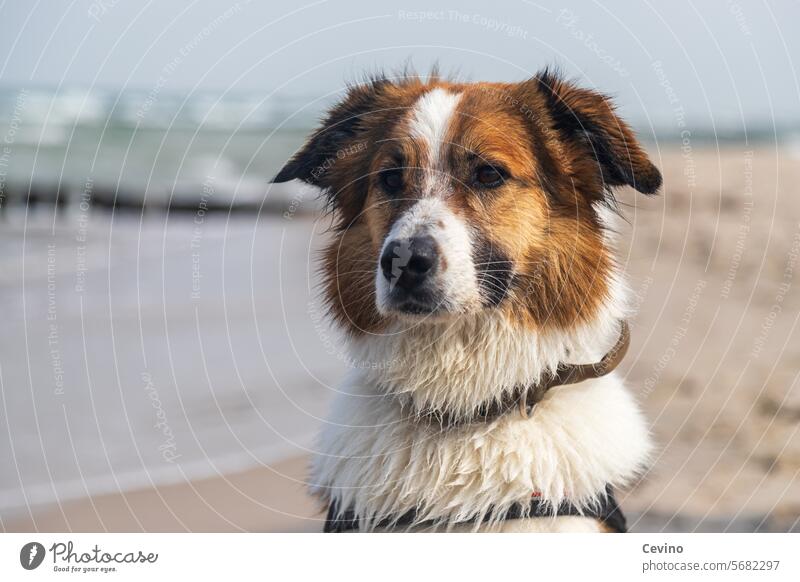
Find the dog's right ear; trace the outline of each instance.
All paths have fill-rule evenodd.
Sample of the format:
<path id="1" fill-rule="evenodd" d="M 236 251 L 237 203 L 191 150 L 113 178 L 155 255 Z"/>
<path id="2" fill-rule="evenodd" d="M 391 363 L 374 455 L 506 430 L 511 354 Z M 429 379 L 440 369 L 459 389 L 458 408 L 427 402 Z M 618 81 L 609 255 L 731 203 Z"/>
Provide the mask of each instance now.
<path id="1" fill-rule="evenodd" d="M 593 159 L 601 174 L 602 190 L 610 191 L 612 187 L 627 185 L 647 195 L 656 193 L 661 186 L 662 177 L 631 129 L 615 112 L 615 108 L 610 98 L 593 90 L 587 89 L 565 80 L 556 72 L 545 69 L 532 80 L 534 84 L 545 98 L 555 129 L 581 151 L 583 159 Z"/>
<path id="2" fill-rule="evenodd" d="M 376 109 L 376 100 L 388 82 L 382 79 L 376 79 L 366 84 L 350 87 L 345 98 L 331 109 L 320 126 L 314 131 L 300 151 L 291 158 L 272 180 L 273 183 L 281 183 L 296 179 L 319 187 L 325 190 L 336 190 L 343 185 L 338 183 L 355 169 L 354 154 L 366 150 L 366 144 L 359 141 L 363 139 L 365 117 Z M 335 193 L 329 192 L 336 206 Z"/>

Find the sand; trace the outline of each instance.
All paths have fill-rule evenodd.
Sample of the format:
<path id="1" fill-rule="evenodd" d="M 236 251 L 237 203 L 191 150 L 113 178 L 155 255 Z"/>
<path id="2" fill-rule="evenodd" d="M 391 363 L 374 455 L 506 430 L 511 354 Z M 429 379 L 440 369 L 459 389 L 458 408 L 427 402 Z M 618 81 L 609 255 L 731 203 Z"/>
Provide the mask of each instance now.
<path id="1" fill-rule="evenodd" d="M 738 146 L 721 150 L 665 151 L 660 164 L 665 174 L 665 195 L 656 200 L 638 202 L 626 244 L 627 265 L 639 310 L 633 322 L 633 345 L 623 366 L 650 419 L 659 450 L 646 477 L 625 498 L 626 506 L 646 516 L 641 525 L 651 529 L 721 531 L 800 530 L 800 388 L 798 384 L 800 292 L 800 202 L 795 193 L 800 176 L 800 164 L 789 152 Z"/>
<path id="2" fill-rule="evenodd" d="M 250 531 L 307 532 L 322 531 L 323 516 L 318 505 L 305 492 L 304 480 L 307 464 L 307 458 L 297 457 L 270 466 L 208 479 L 117 494 L 103 495 L 65 503 L 58 507 L 51 507 L 6 524 L 6 531 L 25 532 L 37 531 L 108 532 L 231 532 Z"/>

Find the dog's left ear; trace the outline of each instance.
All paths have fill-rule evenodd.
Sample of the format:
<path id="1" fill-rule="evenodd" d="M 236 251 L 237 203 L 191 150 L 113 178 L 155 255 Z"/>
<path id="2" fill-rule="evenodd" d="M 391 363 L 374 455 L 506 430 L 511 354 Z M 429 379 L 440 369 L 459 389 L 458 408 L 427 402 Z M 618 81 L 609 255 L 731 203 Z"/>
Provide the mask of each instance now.
<path id="1" fill-rule="evenodd" d="M 375 112 L 376 101 L 389 81 L 378 78 L 364 84 L 350 87 L 344 99 L 330 109 L 322 123 L 311 135 L 303 146 L 284 166 L 271 181 L 275 183 L 280 183 L 295 179 L 317 186 L 325 190 L 334 207 L 339 206 L 342 201 L 338 199 L 339 190 L 343 185 L 337 182 L 351 183 L 361 178 L 357 173 L 356 163 L 359 156 L 353 155 L 366 150 L 366 144 L 360 142 L 365 132 L 365 125 L 369 124 L 369 116 Z"/>
<path id="2" fill-rule="evenodd" d="M 556 130 L 566 139 L 577 142 L 585 149 L 585 154 L 596 160 L 602 174 L 603 186 L 607 189 L 614 186 L 628 185 L 645 194 L 655 194 L 663 180 L 659 171 L 651 162 L 628 125 L 616 115 L 614 106 L 608 97 L 592 90 L 580 87 L 549 70 L 545 70 L 530 81 L 544 98 Z"/>
<path id="3" fill-rule="evenodd" d="M 362 117 L 371 111 L 377 89 L 376 82 L 366 85 L 349 88 L 346 97 L 329 111 L 321 125 L 314 131 L 300 151 L 291 158 L 272 180 L 274 184 L 296 179 L 325 188 L 329 183 L 327 168 L 341 156 L 341 152 L 356 139 L 363 121 Z"/>

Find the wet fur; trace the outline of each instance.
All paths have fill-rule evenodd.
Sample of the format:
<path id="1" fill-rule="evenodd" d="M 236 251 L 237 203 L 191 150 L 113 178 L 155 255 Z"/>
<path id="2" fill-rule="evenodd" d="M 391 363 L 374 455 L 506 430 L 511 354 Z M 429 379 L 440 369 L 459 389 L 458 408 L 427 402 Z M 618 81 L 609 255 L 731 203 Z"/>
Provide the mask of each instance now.
<path id="1" fill-rule="evenodd" d="M 513 84 L 482 83 L 465 85 L 432 78 L 377 79 L 349 91 L 303 148 L 281 171 L 275 181 L 298 179 L 320 186 L 327 195 L 336 223 L 336 233 L 323 255 L 324 293 L 333 317 L 348 334 L 352 358 L 359 363 L 342 388 L 321 439 L 312 474 L 312 489 L 324 500 L 355 510 L 365 530 L 386 516 L 416 508 L 421 518 L 446 523 L 484 515 L 492 508 L 495 518 L 536 491 L 555 507 L 564 498 L 587 508 L 607 485 L 623 486 L 641 469 L 650 448 L 646 426 L 633 399 L 615 375 L 551 391 L 529 421 L 510 415 L 488 424 L 443 431 L 407 419 L 401 401 L 413 412 L 435 407 L 463 417 L 521 384 L 534 382 L 563 362 L 594 362 L 615 342 L 619 319 L 625 316 L 625 287 L 615 260 L 609 222 L 616 206 L 611 188 L 627 184 L 648 195 L 659 188 L 661 177 L 607 98 L 545 71 L 529 81 Z M 442 211 L 469 226 L 478 286 L 448 317 L 408 318 L 380 311 L 376 302 L 376 263 L 388 233 L 430 194 L 438 192 Z M 482 159 L 501 164 L 512 177 L 496 190 L 476 193 L 468 175 Z M 388 198 L 377 182 L 380 172 L 402 162 L 409 184 L 402 197 Z M 574 518 L 557 518 L 544 527 L 539 520 L 521 520 L 512 526 L 488 524 L 488 528 L 545 529 L 598 528 L 591 520 L 578 527 Z M 420 111 L 432 113 L 430 119 L 419 119 Z M 450 121 L 438 125 L 437 113 Z"/>

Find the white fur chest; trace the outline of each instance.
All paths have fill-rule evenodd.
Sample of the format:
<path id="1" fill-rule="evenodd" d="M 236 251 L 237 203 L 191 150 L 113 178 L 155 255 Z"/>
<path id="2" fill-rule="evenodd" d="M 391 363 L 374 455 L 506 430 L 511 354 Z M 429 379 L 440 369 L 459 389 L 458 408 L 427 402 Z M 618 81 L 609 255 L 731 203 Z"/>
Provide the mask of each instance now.
<path id="1" fill-rule="evenodd" d="M 401 514 L 414 508 L 422 519 L 460 520 L 500 513 L 517 503 L 526 504 L 534 491 L 554 506 L 565 499 L 582 506 L 590 504 L 607 484 L 619 487 L 634 477 L 645 461 L 651 447 L 646 424 L 631 394 L 616 375 L 552 389 L 538 406 L 531 420 L 512 413 L 491 422 L 447 429 L 402 419 L 399 403 L 378 387 L 376 375 L 386 377 L 386 369 L 355 370 L 341 388 L 320 439 L 312 473 L 312 490 L 323 497 L 337 500 L 340 507 L 351 508 L 363 519 Z M 547 365 L 540 355 L 530 357 L 523 371 L 500 369 L 500 373 L 515 381 L 518 373 L 536 377 Z M 470 356 L 471 369 L 491 376 L 488 361 Z M 464 402 L 481 402 L 483 383 L 462 398 Z M 433 375 L 436 369 L 422 370 L 418 366 L 415 374 Z M 499 356 L 490 349 L 487 356 L 494 362 Z M 429 363 L 433 348 L 428 348 L 424 360 Z M 463 346 L 451 343 L 448 347 L 459 352 Z M 453 370 L 439 368 L 441 374 L 453 374 Z M 414 378 L 415 372 L 407 369 L 406 378 Z M 497 338 L 504 352 L 510 348 Z M 470 391 L 466 384 L 459 389 Z M 481 380 L 473 375 L 469 381 Z"/>

